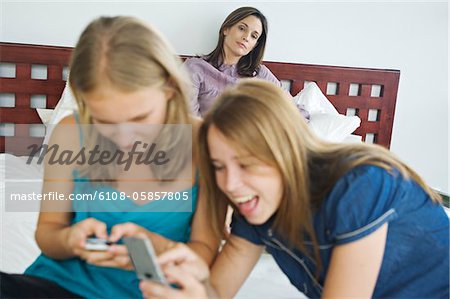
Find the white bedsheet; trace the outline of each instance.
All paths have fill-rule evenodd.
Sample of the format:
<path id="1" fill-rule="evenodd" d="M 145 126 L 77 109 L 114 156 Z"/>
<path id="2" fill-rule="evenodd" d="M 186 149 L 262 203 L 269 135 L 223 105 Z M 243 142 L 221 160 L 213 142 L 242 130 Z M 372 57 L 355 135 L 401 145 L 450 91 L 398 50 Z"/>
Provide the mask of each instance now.
<path id="1" fill-rule="evenodd" d="M 263 254 L 248 278 L 237 294 L 234 298 L 241 299 L 247 298 L 250 299 L 269 298 L 273 299 L 278 298 L 307 298 L 304 294 L 299 291 L 292 285 L 273 259 L 271 255 L 265 253 Z"/>
<path id="2" fill-rule="evenodd" d="M 34 235 L 38 214 L 37 212 L 5 212 L 5 199 L 9 198 L 11 193 L 15 193 L 42 192 L 37 184 L 29 184 L 25 183 L 21 184 L 19 189 L 9 187 L 5 189 L 5 173 L 8 173 L 7 178 L 13 177 L 25 179 L 42 179 L 42 168 L 37 166 L 36 163 L 26 164 L 26 157 L 17 157 L 7 154 L 0 154 L 0 196 L 1 218 L 0 257 L 0 269 L 5 272 L 12 273 L 22 273 L 25 269 L 38 255 L 40 251 L 34 240 Z"/>

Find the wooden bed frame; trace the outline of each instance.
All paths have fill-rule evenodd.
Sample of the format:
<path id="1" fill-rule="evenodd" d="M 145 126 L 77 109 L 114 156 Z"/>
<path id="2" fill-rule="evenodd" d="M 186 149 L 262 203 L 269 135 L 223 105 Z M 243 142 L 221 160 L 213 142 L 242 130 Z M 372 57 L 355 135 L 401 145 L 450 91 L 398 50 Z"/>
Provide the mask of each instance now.
<path id="1" fill-rule="evenodd" d="M 322 91 L 341 114 L 346 114 L 350 111 L 361 118 L 361 125 L 354 134 L 362 136 L 362 141 L 371 141 L 389 148 L 390 144 L 400 72 L 396 70 L 389 70 L 287 63 L 271 62 L 263 62 L 281 82 L 288 83 L 291 94 L 296 95 L 303 87 L 305 82 L 312 81 L 316 82 Z M 35 107 L 31 107 L 32 96 L 38 95 L 42 98 L 46 98 L 45 108 L 54 108 L 60 98 L 65 85 L 63 74 L 68 65 L 72 49 L 68 47 L 48 46 L 8 43 L 0 43 L 0 66 L 15 70 L 15 76 L 0 77 L 0 97 L 4 95 L 14 99 L 14 107 L 0 107 L 0 129 L 17 124 L 42 124 Z M 25 149 L 28 143 L 41 144 L 43 137 L 30 137 L 29 131 L 26 126 L 15 126 L 14 133 L 7 136 L 9 144 L 17 145 L 18 150 L 12 150 L 8 148 L 7 152 L 17 155 L 24 154 L 20 148 Z M 48 70 L 46 78 L 32 78 L 33 69 L 36 65 Z M 5 152 L 5 136 L 0 136 L 0 152 Z"/>

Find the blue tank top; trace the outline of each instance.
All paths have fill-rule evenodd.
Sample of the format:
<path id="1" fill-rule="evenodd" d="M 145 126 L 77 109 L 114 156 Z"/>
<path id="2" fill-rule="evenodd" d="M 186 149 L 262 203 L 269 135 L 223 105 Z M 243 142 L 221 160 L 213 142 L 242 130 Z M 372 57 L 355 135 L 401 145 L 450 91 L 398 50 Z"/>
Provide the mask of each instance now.
<path id="1" fill-rule="evenodd" d="M 78 258 L 74 258 L 63 260 L 55 260 L 42 253 L 25 272 L 25 274 L 41 277 L 52 281 L 72 292 L 84 297 L 93 298 L 142 298 L 141 292 L 138 287 L 139 281 L 134 271 L 91 265 Z M 188 242 L 190 237 L 191 225 L 197 201 L 198 181 L 191 188 L 180 192 L 187 192 L 190 198 L 185 203 L 191 206 L 187 209 L 180 204 L 180 211 L 158 212 L 158 204 L 163 201 L 141 205 L 137 205 L 130 199 L 119 201 L 109 201 L 107 210 L 99 212 L 98 201 L 73 201 L 74 216 L 71 224 L 79 222 L 92 217 L 107 224 L 108 234 L 114 225 L 127 222 L 131 222 L 141 226 L 150 231 L 161 235 L 177 242 Z M 115 196 L 120 197 L 120 192 L 112 187 L 106 186 L 98 187 L 89 183 L 87 178 L 80 178 L 74 170 L 74 185 L 73 194 L 93 194 L 100 190 L 112 198 Z"/>

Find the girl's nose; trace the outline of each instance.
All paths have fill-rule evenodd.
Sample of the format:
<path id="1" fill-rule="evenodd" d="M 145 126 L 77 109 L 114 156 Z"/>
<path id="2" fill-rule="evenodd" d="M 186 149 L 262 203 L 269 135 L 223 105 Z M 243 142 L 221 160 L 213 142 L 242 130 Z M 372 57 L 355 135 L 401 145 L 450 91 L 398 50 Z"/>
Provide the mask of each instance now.
<path id="1" fill-rule="evenodd" d="M 227 169 L 226 180 L 226 185 L 227 192 L 233 193 L 235 191 L 239 189 L 242 185 L 241 172 L 239 169 L 235 169 L 234 167 L 230 167 Z"/>

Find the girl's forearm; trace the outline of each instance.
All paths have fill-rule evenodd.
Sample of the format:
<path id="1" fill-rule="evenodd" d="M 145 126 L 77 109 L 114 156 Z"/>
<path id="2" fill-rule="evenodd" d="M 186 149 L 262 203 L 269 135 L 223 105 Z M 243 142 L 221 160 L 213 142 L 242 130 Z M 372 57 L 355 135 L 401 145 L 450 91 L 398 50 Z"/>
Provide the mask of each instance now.
<path id="1" fill-rule="evenodd" d="M 203 242 L 199 241 L 191 241 L 186 244 L 189 247 L 199 256 L 207 263 L 210 268 L 212 264 L 217 255 L 217 250 L 215 251 L 209 246 Z"/>

